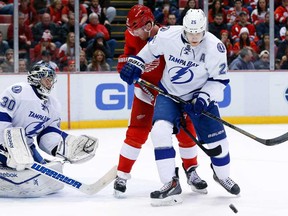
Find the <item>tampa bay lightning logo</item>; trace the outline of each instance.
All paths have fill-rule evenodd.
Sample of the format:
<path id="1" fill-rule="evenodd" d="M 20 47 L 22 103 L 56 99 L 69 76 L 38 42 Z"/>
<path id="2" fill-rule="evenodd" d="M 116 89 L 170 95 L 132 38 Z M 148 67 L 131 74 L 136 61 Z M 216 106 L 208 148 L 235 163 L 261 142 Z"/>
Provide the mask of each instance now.
<path id="1" fill-rule="evenodd" d="M 27 137 L 31 138 L 36 135 L 37 135 L 45 128 L 44 123 L 45 122 L 40 121 L 38 122 L 33 122 L 30 124 L 25 128 L 25 132 Z"/>
<path id="2" fill-rule="evenodd" d="M 22 90 L 22 86 L 17 85 L 12 87 L 12 91 L 17 94 L 18 92 L 19 94 Z"/>
<path id="3" fill-rule="evenodd" d="M 224 53 L 226 49 L 223 43 L 218 43 L 217 46 L 217 48 L 219 52 Z"/>
<path id="4" fill-rule="evenodd" d="M 183 67 L 177 66 L 170 69 L 169 72 L 171 78 L 171 82 L 174 84 L 182 84 L 190 82 L 193 78 L 194 76 L 193 71 L 192 71 L 190 66 L 188 67 Z"/>

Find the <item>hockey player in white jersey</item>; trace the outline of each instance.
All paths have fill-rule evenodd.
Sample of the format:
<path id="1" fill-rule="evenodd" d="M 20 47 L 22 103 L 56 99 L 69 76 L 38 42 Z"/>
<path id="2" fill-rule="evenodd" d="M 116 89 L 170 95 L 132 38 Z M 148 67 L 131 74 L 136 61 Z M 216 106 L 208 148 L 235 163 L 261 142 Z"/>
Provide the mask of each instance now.
<path id="1" fill-rule="evenodd" d="M 88 160 L 93 157 L 98 146 L 98 139 L 93 137 L 83 135 L 79 136 L 70 135 L 60 129 L 61 118 L 60 117 L 60 104 L 50 93 L 53 88 L 56 81 L 56 74 L 53 68 L 47 63 L 35 64 L 28 73 L 28 82 L 18 83 L 8 87 L 4 92 L 0 94 L 0 193 L 0 197 L 37 197 L 57 192 L 64 187 L 63 184 L 39 174 L 24 168 L 28 167 L 35 161 L 58 171 L 62 171 L 63 162 L 55 161 L 53 162 L 45 160 L 37 149 L 38 147 L 43 151 L 50 155 L 62 158 L 72 163 L 83 162 Z"/>
<path id="2" fill-rule="evenodd" d="M 171 136 L 174 130 L 179 130 L 179 120 L 183 112 L 186 111 L 193 121 L 199 141 L 208 144 L 208 148 L 213 148 L 219 145 L 222 147 L 222 153 L 215 157 L 211 157 L 211 164 L 214 180 L 219 183 L 230 193 L 236 195 L 240 193 L 240 188 L 230 177 L 230 163 L 229 146 L 225 130 L 222 124 L 201 114 L 203 111 L 207 111 L 216 116 L 220 117 L 217 101 L 221 101 L 223 97 L 223 91 L 229 80 L 227 73 L 228 68 L 227 64 L 226 49 L 222 42 L 206 30 L 207 19 L 203 11 L 199 9 L 190 9 L 186 14 L 183 20 L 183 26 L 174 26 L 164 27 L 159 30 L 157 35 L 135 56 L 130 57 L 120 73 L 121 78 L 125 81 L 137 80 L 141 76 L 145 64 L 152 61 L 162 55 L 164 55 L 166 66 L 159 87 L 169 94 L 175 95 L 190 103 L 187 104 L 181 104 L 174 101 L 170 98 L 160 94 L 157 96 L 153 120 L 154 124 L 151 133 L 151 138 L 153 142 L 156 162 L 161 181 L 165 185 L 159 190 L 151 193 L 152 204 L 157 205 L 174 204 L 178 203 L 179 195 L 181 192 L 181 188 L 175 167 L 175 151 L 172 144 Z"/>

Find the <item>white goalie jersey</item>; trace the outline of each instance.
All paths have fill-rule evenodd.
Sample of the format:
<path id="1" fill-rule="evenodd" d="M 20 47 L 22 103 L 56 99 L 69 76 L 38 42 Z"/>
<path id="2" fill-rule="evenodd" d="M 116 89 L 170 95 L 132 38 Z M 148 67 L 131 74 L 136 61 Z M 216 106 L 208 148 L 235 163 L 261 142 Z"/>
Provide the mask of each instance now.
<path id="1" fill-rule="evenodd" d="M 211 100 L 221 101 L 223 97 L 223 90 L 228 83 L 227 70 L 228 69 L 227 62 L 226 49 L 223 43 L 211 33 L 206 32 L 202 41 L 197 47 L 193 47 L 187 42 L 185 34 L 184 36 L 183 26 L 170 26 L 159 29 L 158 33 L 137 55 L 142 58 L 147 64 L 160 56 L 160 55 L 164 55 L 166 63 L 166 66 L 161 80 L 160 87 L 169 93 L 180 97 L 185 100 L 191 100 L 194 92 L 199 91 L 205 92 L 210 95 Z M 183 47 L 180 50 L 179 47 Z"/>
<path id="2" fill-rule="evenodd" d="M 3 133 L 5 128 L 14 127 L 23 127 L 25 131 L 26 136 L 28 145 L 32 145 L 35 137 L 45 129 L 48 127 L 52 127 L 55 131 L 60 129 L 60 105 L 56 99 L 50 96 L 45 100 L 41 100 L 37 95 L 33 89 L 32 86 L 27 83 L 17 83 L 7 88 L 0 96 L 0 144 L 4 143 Z M 54 134 L 50 138 L 49 143 L 45 143 L 44 147 L 41 142 L 39 144 L 41 149 L 45 151 L 49 151 L 59 144 L 61 137 L 58 133 L 51 133 Z"/>

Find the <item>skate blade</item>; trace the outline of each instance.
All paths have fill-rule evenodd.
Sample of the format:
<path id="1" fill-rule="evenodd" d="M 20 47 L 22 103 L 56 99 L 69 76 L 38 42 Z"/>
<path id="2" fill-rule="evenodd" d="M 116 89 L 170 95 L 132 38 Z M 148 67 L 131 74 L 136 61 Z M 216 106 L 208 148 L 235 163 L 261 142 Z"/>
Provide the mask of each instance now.
<path id="1" fill-rule="evenodd" d="M 114 190 L 113 195 L 115 198 L 120 199 L 125 197 L 123 192 L 116 190 Z"/>
<path id="2" fill-rule="evenodd" d="M 206 188 L 202 189 L 197 189 L 195 186 L 191 185 L 189 186 L 191 186 L 191 190 L 194 192 L 201 194 L 208 194 L 208 190 Z"/>
<path id="3" fill-rule="evenodd" d="M 180 204 L 184 201 L 183 200 L 180 195 L 172 195 L 174 196 L 170 196 L 163 199 L 151 199 L 151 206 L 155 207 L 164 206 L 171 206 L 175 205 Z"/>

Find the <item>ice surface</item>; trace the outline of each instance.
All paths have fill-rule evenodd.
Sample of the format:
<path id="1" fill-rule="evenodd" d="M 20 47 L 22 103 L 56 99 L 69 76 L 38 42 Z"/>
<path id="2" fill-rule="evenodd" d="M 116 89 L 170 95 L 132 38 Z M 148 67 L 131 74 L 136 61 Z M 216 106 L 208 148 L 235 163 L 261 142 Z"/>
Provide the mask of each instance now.
<path id="1" fill-rule="evenodd" d="M 184 200 L 183 204 L 169 207 L 151 207 L 149 195 L 152 190 L 160 189 L 161 185 L 154 160 L 152 143 L 150 139 L 145 144 L 132 171 L 132 179 L 128 181 L 126 196 L 117 200 L 113 196 L 113 183 L 95 195 L 89 196 L 84 194 L 69 187 L 65 187 L 61 192 L 41 198 L 25 199 L 0 199 L 0 216 L 61 216 L 155 216 L 227 216 L 236 214 L 228 207 L 232 202 L 238 210 L 237 215 L 252 216 L 288 216 L 288 173 L 288 142 L 275 146 L 267 147 L 227 127 L 227 132 L 230 143 L 231 165 L 231 178 L 238 183 L 241 188 L 241 195 L 237 197 L 231 195 L 215 182 L 212 177 L 212 171 L 209 165 L 211 160 L 199 149 L 198 159 L 199 163 L 198 174 L 208 182 L 208 195 L 202 195 L 193 193 L 187 184 L 184 172 L 180 169 L 180 179 L 183 191 L 182 195 Z M 117 164 L 120 150 L 125 134 L 126 128 L 108 129 L 71 130 L 68 132 L 76 135 L 85 134 L 96 136 L 101 140 L 95 158 L 85 164 L 73 165 L 65 164 L 64 173 L 88 184 L 94 182 L 113 166 Z M 262 138 L 273 138 L 288 131 L 288 125 L 238 125 L 243 129 Z M 177 165 L 181 168 L 181 161 L 177 152 Z M 175 139 L 175 145 L 177 151 L 177 143 Z"/>

